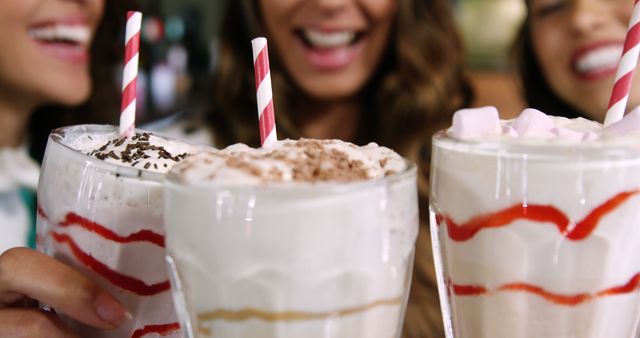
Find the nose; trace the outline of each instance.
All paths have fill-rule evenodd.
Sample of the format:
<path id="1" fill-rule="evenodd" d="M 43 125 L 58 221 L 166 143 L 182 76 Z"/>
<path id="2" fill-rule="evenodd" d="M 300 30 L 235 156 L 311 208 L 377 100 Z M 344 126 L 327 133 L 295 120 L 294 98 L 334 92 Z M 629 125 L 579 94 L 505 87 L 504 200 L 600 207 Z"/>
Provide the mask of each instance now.
<path id="1" fill-rule="evenodd" d="M 605 25 L 611 14 L 609 11 L 609 6 L 607 4 L 603 4 L 604 0 L 576 0 L 574 1 L 570 19 L 570 23 L 573 29 L 577 33 L 584 33 L 596 29 Z"/>

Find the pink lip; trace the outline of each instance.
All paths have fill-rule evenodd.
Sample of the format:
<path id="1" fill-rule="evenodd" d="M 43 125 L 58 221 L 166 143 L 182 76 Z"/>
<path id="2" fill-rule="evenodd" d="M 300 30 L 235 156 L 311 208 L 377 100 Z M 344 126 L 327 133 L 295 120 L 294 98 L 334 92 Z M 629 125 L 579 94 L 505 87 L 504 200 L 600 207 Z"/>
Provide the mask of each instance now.
<path id="1" fill-rule="evenodd" d="M 617 70 L 617 66 L 615 66 L 585 73 L 579 72 L 576 68 L 577 61 L 582 57 L 592 51 L 601 48 L 609 46 L 622 46 L 625 42 L 617 40 L 618 41 L 602 41 L 583 46 L 575 50 L 572 56 L 571 61 L 572 69 L 574 74 L 580 79 L 586 81 L 591 81 L 598 80 L 609 77 L 615 74 Z"/>
<path id="2" fill-rule="evenodd" d="M 320 48 L 310 47 L 303 42 L 299 37 L 296 38 L 308 63 L 319 70 L 326 71 L 336 71 L 348 66 L 359 57 L 363 50 L 367 37 L 363 36 L 356 43 L 352 45 L 333 48 Z"/>
<path id="3" fill-rule="evenodd" d="M 81 46 L 77 46 L 64 44 L 60 43 L 52 43 L 37 41 L 35 41 L 38 45 L 42 47 L 45 51 L 57 58 L 67 62 L 78 64 L 87 64 L 90 59 L 90 55 L 88 51 L 85 47 Z"/>

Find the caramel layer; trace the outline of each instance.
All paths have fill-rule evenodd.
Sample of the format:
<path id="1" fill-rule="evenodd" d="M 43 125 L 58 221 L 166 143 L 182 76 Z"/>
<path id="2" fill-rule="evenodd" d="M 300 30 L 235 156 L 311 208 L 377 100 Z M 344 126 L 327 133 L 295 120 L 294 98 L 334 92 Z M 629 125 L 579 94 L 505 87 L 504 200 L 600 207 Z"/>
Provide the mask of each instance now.
<path id="1" fill-rule="evenodd" d="M 197 314 L 200 334 L 211 335 L 211 330 L 203 325 L 206 322 L 220 320 L 235 322 L 245 321 L 251 319 L 257 319 L 269 322 L 302 321 L 327 319 L 340 317 L 344 317 L 365 312 L 377 307 L 401 305 L 402 301 L 401 297 L 391 299 L 375 301 L 365 305 L 323 312 L 284 311 L 280 312 L 267 311 L 249 308 L 234 311 L 226 310 L 216 310 Z"/>

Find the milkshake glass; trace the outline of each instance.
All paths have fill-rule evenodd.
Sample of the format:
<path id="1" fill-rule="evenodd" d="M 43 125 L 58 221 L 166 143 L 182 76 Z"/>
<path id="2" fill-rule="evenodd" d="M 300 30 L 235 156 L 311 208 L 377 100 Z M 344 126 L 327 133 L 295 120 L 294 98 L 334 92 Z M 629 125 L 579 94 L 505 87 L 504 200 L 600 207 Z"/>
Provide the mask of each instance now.
<path id="1" fill-rule="evenodd" d="M 304 337 L 309 338 L 400 337 L 412 270 L 414 247 L 418 229 L 416 169 L 397 156 L 393 159 L 403 167 L 397 172 L 376 178 L 352 180 L 347 176 L 353 163 L 353 173 L 372 162 L 386 164 L 386 158 L 355 160 L 357 151 L 343 156 L 340 141 L 287 141 L 292 148 L 304 142 L 298 164 L 287 163 L 282 151 L 254 157 L 251 150 L 241 149 L 237 153 L 249 152 L 244 158 L 231 151 L 226 154 L 204 153 L 193 156 L 174 168 L 169 175 L 165 193 L 168 261 L 173 268 L 177 309 L 181 322 L 191 337 L 239 338 L 243 337 L 284 338 Z M 336 159 L 319 159 L 330 152 L 324 147 L 341 149 Z M 295 175 L 325 177 L 316 182 L 297 179 Z M 322 167 L 309 163 L 315 155 Z M 287 146 L 280 143 L 274 147 L 287 152 Z M 330 168 L 342 162 L 347 169 Z M 370 145 L 370 151 L 377 152 L 377 146 Z"/>
<path id="2" fill-rule="evenodd" d="M 640 260 L 634 258 L 640 250 L 640 144 L 638 136 L 608 138 L 589 121 L 555 118 L 556 125 L 539 129 L 533 133 L 520 128 L 525 135 L 519 137 L 511 126 L 518 124 L 502 121 L 498 134 L 472 139 L 462 139 L 452 136 L 451 130 L 439 132 L 433 139 L 430 206 L 433 247 L 446 332 L 448 338 L 506 338 L 543 337 L 566 338 L 637 337 L 640 312 Z M 567 139 L 557 135 L 570 135 Z"/>
<path id="3" fill-rule="evenodd" d="M 169 279 L 164 258 L 163 199 L 162 183 L 165 171 L 189 152 L 195 151 L 195 146 L 168 139 L 162 139 L 140 131 L 133 140 L 107 142 L 117 137 L 117 127 L 96 125 L 80 125 L 54 130 L 50 135 L 46 150 L 38 192 L 38 247 L 42 251 L 82 272 L 102 286 L 118 299 L 134 317 L 116 330 L 104 331 L 87 327 L 69 320 L 69 324 L 83 337 L 125 338 L 161 335 L 165 337 L 181 337 L 172 302 Z M 136 144 L 125 156 L 121 151 L 128 143 Z M 162 142 L 161 148 L 154 148 L 154 143 Z M 119 161 L 129 156 L 128 163 Z"/>

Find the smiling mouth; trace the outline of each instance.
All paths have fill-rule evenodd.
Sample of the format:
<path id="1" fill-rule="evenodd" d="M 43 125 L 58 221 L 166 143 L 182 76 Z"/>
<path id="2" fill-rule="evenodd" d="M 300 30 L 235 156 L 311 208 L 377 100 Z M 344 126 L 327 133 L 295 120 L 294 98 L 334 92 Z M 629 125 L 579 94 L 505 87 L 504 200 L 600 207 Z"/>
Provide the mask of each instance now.
<path id="1" fill-rule="evenodd" d="M 329 32 L 311 29 L 301 29 L 296 32 L 307 48 L 326 49 L 330 49 L 354 46 L 364 37 L 364 33 L 353 30 L 349 30 Z"/>
<path id="2" fill-rule="evenodd" d="M 51 24 L 43 26 L 33 27 L 28 30 L 29 35 L 35 40 L 41 43 L 62 45 L 70 47 L 80 47 L 85 48 L 89 46 L 91 38 L 91 31 L 88 26 L 84 25 Z"/>

